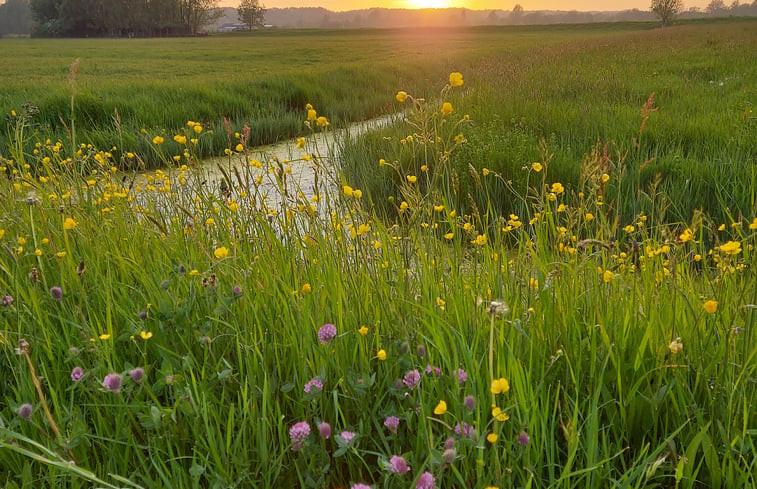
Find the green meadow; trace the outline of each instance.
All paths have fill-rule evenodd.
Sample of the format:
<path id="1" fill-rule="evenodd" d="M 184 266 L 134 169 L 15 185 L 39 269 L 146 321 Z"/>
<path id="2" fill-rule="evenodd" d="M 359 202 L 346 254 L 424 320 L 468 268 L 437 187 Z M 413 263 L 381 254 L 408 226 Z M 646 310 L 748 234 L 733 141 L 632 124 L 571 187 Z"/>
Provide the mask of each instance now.
<path id="1" fill-rule="evenodd" d="M 9 488 L 43 487 L 172 488 L 202 487 L 413 488 L 727 488 L 757 486 L 757 254 L 757 112 L 757 22 L 735 21 L 672 25 L 621 24 L 416 31 L 281 31 L 189 39 L 77 40 L 2 40 L 0 182 L 0 484 Z M 321 137 L 355 121 L 398 112 L 403 116 L 393 125 L 324 145 Z M 299 136 L 291 160 L 253 158 L 256 145 Z M 220 154 L 227 160 L 213 164 L 221 183 L 209 180 L 199 163 Z M 300 185 L 292 168 L 311 167 L 314 184 Z"/>

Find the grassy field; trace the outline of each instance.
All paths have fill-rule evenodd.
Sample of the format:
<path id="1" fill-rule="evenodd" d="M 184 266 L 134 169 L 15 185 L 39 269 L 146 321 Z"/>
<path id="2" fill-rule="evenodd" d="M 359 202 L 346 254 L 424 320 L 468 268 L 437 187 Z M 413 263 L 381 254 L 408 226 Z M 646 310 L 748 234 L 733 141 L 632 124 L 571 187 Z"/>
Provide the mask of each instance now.
<path id="1" fill-rule="evenodd" d="M 413 35 L 406 63 L 372 62 L 403 49 L 402 32 L 311 32 L 167 41 L 22 41 L 18 44 L 43 59 L 50 47 L 101 52 L 102 73 L 119 70 L 122 77 L 93 77 L 82 54 L 75 101 L 109 99 L 136 105 L 130 128 L 147 127 L 147 134 L 121 139 L 105 118 L 87 131 L 83 107 L 77 139 L 43 141 L 58 112 L 39 102 L 40 114 L 28 118 L 18 104 L 46 92 L 16 78 L 8 92 L 7 145 L 0 152 L 0 288 L 0 485 L 7 487 L 123 487 L 534 488 L 727 488 L 757 486 L 757 317 L 757 207 L 754 195 L 754 67 L 742 60 L 755 48 L 755 23 L 681 26 L 660 31 L 632 25 L 477 30 Z M 254 98 L 297 131 L 306 125 L 308 101 L 333 122 L 403 109 L 407 120 L 381 133 L 348 141 L 339 162 L 317 148 L 306 129 L 299 159 L 319 172 L 314 197 L 290 181 L 286 162 L 261 162 L 270 172 L 258 180 L 258 162 L 225 171 L 223 186 L 202 185 L 193 163 L 212 148 L 238 153 L 234 133 L 253 123 L 258 105 L 243 107 L 226 130 L 214 105 L 177 95 L 188 89 L 232 104 Z M 263 77 L 230 80 L 240 50 L 249 56 L 263 44 L 293 57 Z M 126 69 L 117 46 L 142 47 L 167 61 L 159 81 L 145 79 L 154 60 Z M 142 174 L 118 171 L 139 159 L 170 167 Z M 69 86 L 58 80 L 59 113 L 68 122 Z M 288 106 L 278 100 L 300 79 L 303 98 Z M 227 52 L 223 63 L 203 65 L 201 52 Z M 274 202 L 262 196 L 269 180 L 282 190 Z M 51 60 L 15 70 L 50 70 Z M 60 61 L 55 75 L 65 80 L 69 61 Z M 303 73 L 305 58 L 313 59 L 315 74 Z M 330 131 L 313 121 L 312 132 Z M 344 65 L 334 54 L 354 57 Z M 544 48 L 528 47 L 545 37 Z"/>
<path id="2" fill-rule="evenodd" d="M 71 87 L 67 82 L 73 61 L 80 59 L 76 80 L 75 118 L 78 138 L 102 148 L 117 144 L 141 155 L 151 167 L 157 163 L 150 149 L 150 141 L 157 132 L 174 133 L 188 120 L 201 121 L 207 129 L 215 129 L 215 137 L 205 140 L 199 150 L 201 155 L 219 155 L 228 146 L 222 121 L 225 116 L 237 127 L 245 123 L 251 127 L 250 145 L 260 145 L 304 133 L 300 113 L 307 102 L 327 109 L 333 123 L 362 120 L 394 109 L 385 95 L 400 85 L 418 92 L 430 90 L 439 76 L 452 70 L 474 66 L 478 61 L 529 52 L 535 42 L 546 45 L 640 29 L 635 23 L 567 29 L 522 28 L 510 29 L 359 31 L 287 31 L 181 39 L 63 40 L 0 39 L 3 83 L 0 87 L 0 113 L 7 114 L 27 103 L 40 109 L 34 120 L 41 134 L 52 139 L 68 139 L 64 125 L 71 125 Z M 0 152 L 4 152 L 9 139 L 4 130 L 0 137 Z M 147 129 L 148 138 L 140 130 Z"/>

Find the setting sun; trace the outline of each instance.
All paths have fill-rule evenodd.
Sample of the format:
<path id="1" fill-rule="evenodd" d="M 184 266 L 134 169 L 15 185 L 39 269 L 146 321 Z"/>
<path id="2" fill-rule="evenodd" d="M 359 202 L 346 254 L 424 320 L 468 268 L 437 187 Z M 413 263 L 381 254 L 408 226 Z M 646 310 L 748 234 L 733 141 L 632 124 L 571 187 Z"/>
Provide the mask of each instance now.
<path id="1" fill-rule="evenodd" d="M 446 8 L 450 7 L 450 0 L 408 0 L 408 7 L 411 8 L 423 9 L 426 8 Z"/>

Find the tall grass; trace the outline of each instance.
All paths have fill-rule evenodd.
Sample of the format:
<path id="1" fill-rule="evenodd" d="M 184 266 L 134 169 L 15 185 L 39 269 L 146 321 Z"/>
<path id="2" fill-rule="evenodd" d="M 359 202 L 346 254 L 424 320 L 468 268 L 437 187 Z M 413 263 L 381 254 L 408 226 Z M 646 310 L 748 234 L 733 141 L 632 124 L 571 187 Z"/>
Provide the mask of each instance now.
<path id="1" fill-rule="evenodd" d="M 577 183 L 561 182 L 562 170 L 552 161 L 526 166 L 522 193 L 497 169 L 469 172 L 479 204 L 466 203 L 453 169 L 477 124 L 468 98 L 460 97 L 474 76 L 452 77 L 438 99 L 452 101 L 453 110 L 408 96 L 407 120 L 417 129 L 411 141 L 386 143 L 384 170 L 396 173 L 395 219 L 386 222 L 357 183 L 336 172 L 308 138 L 301 157 L 317 166 L 324 188 L 297 190 L 281 161 L 265 162 L 272 169 L 259 178 L 255 163 L 225 168 L 224 186 L 207 186 L 198 170 L 185 167 L 128 177 L 111 170 L 107 151 L 91 148 L 85 156 L 28 155 L 35 177 L 19 161 L 0 160 L 8 178 L 0 180 L 0 288 L 3 320 L 0 397 L 0 479 L 5 486 L 106 487 L 356 487 L 423 487 L 431 476 L 437 487 L 752 487 L 756 482 L 755 410 L 755 252 L 757 215 L 723 228 L 701 213 L 689 223 L 659 224 L 641 212 L 627 222 L 604 198 L 622 171 L 603 158 L 602 147 L 583 161 Z M 492 183 L 504 186 L 523 207 L 518 213 L 497 206 Z M 283 193 L 272 199 L 261 196 L 264 179 L 277 181 Z M 403 475 L 398 459 L 401 455 L 411 470 Z M 178 142 L 195 158 L 196 146 Z M 168 165 L 172 153 L 156 152 Z"/>

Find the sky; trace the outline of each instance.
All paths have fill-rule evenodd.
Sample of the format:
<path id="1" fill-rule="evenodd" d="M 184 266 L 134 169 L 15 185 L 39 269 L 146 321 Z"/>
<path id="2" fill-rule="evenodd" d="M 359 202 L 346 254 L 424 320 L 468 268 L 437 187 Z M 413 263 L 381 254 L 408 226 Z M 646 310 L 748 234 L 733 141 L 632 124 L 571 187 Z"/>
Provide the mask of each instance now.
<path id="1" fill-rule="evenodd" d="M 516 3 L 520 3 L 526 10 L 567 10 L 590 11 L 614 11 L 631 9 L 648 10 L 652 0 L 572 0 L 568 1 L 550 0 L 534 0 L 510 1 L 504 2 L 500 0 L 259 0 L 266 8 L 285 7 L 323 7 L 333 11 L 339 11 L 363 9 L 374 7 L 395 8 L 429 8 L 462 7 L 474 10 L 485 10 L 494 9 L 511 10 Z M 709 4 L 709 0 L 684 0 L 685 8 L 694 7 L 704 8 Z M 220 0 L 221 5 L 235 7 L 239 4 L 239 0 Z M 726 0 L 726 4 L 730 6 L 731 0 Z"/>

